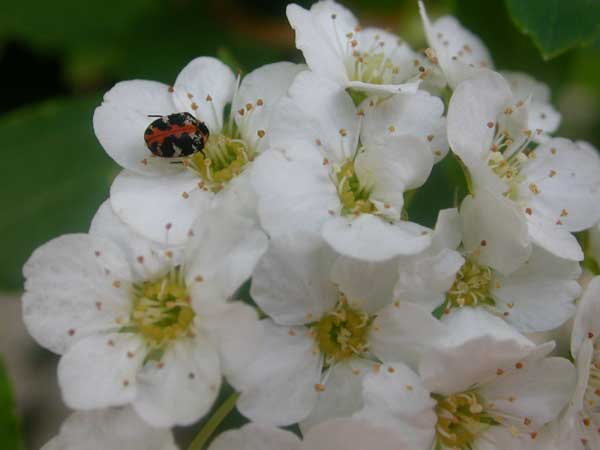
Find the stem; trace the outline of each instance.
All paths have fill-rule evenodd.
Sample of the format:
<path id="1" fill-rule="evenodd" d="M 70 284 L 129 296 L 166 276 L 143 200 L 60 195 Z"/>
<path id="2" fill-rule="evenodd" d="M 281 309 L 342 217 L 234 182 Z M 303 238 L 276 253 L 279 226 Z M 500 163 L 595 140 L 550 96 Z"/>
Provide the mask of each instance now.
<path id="1" fill-rule="evenodd" d="M 228 416 L 235 406 L 239 395 L 237 392 L 233 392 L 219 407 L 212 416 L 205 424 L 193 440 L 187 450 L 202 450 L 207 442 L 214 432 L 224 419 Z"/>

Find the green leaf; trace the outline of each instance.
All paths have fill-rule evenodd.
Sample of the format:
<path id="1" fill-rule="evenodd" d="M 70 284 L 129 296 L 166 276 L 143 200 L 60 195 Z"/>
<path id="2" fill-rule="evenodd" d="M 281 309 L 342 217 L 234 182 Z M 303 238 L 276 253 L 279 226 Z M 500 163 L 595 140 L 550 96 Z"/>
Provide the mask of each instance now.
<path id="1" fill-rule="evenodd" d="M 1 358 L 0 360 L 0 441 L 2 448 L 20 450 L 24 448 L 19 422 L 17 418 L 11 384 Z"/>
<path id="2" fill-rule="evenodd" d="M 0 193 L 0 203 L 3 209 L 0 218 L 0 233 L 3 245 L 0 254 L 0 289 L 16 289 L 22 285 L 21 271 L 23 264 L 35 248 L 50 239 L 64 233 L 84 232 L 88 230 L 90 221 L 101 202 L 107 198 L 111 182 L 119 167 L 107 156 L 94 136 L 92 125 L 93 110 L 100 100 L 99 95 L 90 98 L 53 101 L 17 111 L 0 119 L 0 134 L 2 138 L 3 160 L 2 189 Z"/>
<path id="3" fill-rule="evenodd" d="M 550 59 L 573 47 L 589 43 L 600 33 L 600 2 L 596 0 L 506 0 L 507 7 L 514 21 L 523 32 L 531 36 L 536 45 L 540 50 L 545 59 Z"/>

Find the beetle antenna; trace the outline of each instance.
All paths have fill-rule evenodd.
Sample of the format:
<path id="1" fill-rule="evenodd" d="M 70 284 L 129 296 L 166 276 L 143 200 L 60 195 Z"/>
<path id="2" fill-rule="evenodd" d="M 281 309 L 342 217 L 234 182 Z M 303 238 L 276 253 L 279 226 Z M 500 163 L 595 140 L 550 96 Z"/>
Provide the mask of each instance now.
<path id="1" fill-rule="evenodd" d="M 164 116 L 160 115 L 147 115 L 147 117 L 156 117 L 160 118 Z"/>

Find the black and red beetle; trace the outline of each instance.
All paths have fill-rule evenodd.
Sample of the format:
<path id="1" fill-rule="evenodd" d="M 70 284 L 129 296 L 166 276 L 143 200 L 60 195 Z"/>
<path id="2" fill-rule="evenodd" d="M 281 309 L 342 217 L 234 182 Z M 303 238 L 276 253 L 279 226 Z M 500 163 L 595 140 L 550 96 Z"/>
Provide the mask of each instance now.
<path id="1" fill-rule="evenodd" d="M 144 133 L 144 139 L 147 146 L 154 155 L 165 158 L 179 158 L 189 156 L 199 151 L 202 151 L 209 137 L 209 131 L 205 124 L 197 119 L 189 113 L 185 112 L 171 114 L 166 116 L 148 116 L 151 117 L 159 117 L 150 124 L 146 129 Z"/>

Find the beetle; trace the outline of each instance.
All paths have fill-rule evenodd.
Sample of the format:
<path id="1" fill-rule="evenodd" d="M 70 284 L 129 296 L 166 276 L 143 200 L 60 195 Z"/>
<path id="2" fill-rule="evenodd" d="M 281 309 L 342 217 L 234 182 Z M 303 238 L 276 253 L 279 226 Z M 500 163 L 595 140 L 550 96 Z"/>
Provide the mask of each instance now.
<path id="1" fill-rule="evenodd" d="M 144 139 L 147 146 L 154 155 L 164 158 L 177 158 L 186 157 L 202 151 L 209 137 L 209 131 L 206 125 L 187 112 L 181 112 L 162 116 L 147 116 L 150 117 L 158 117 L 146 129 L 144 133 Z"/>

